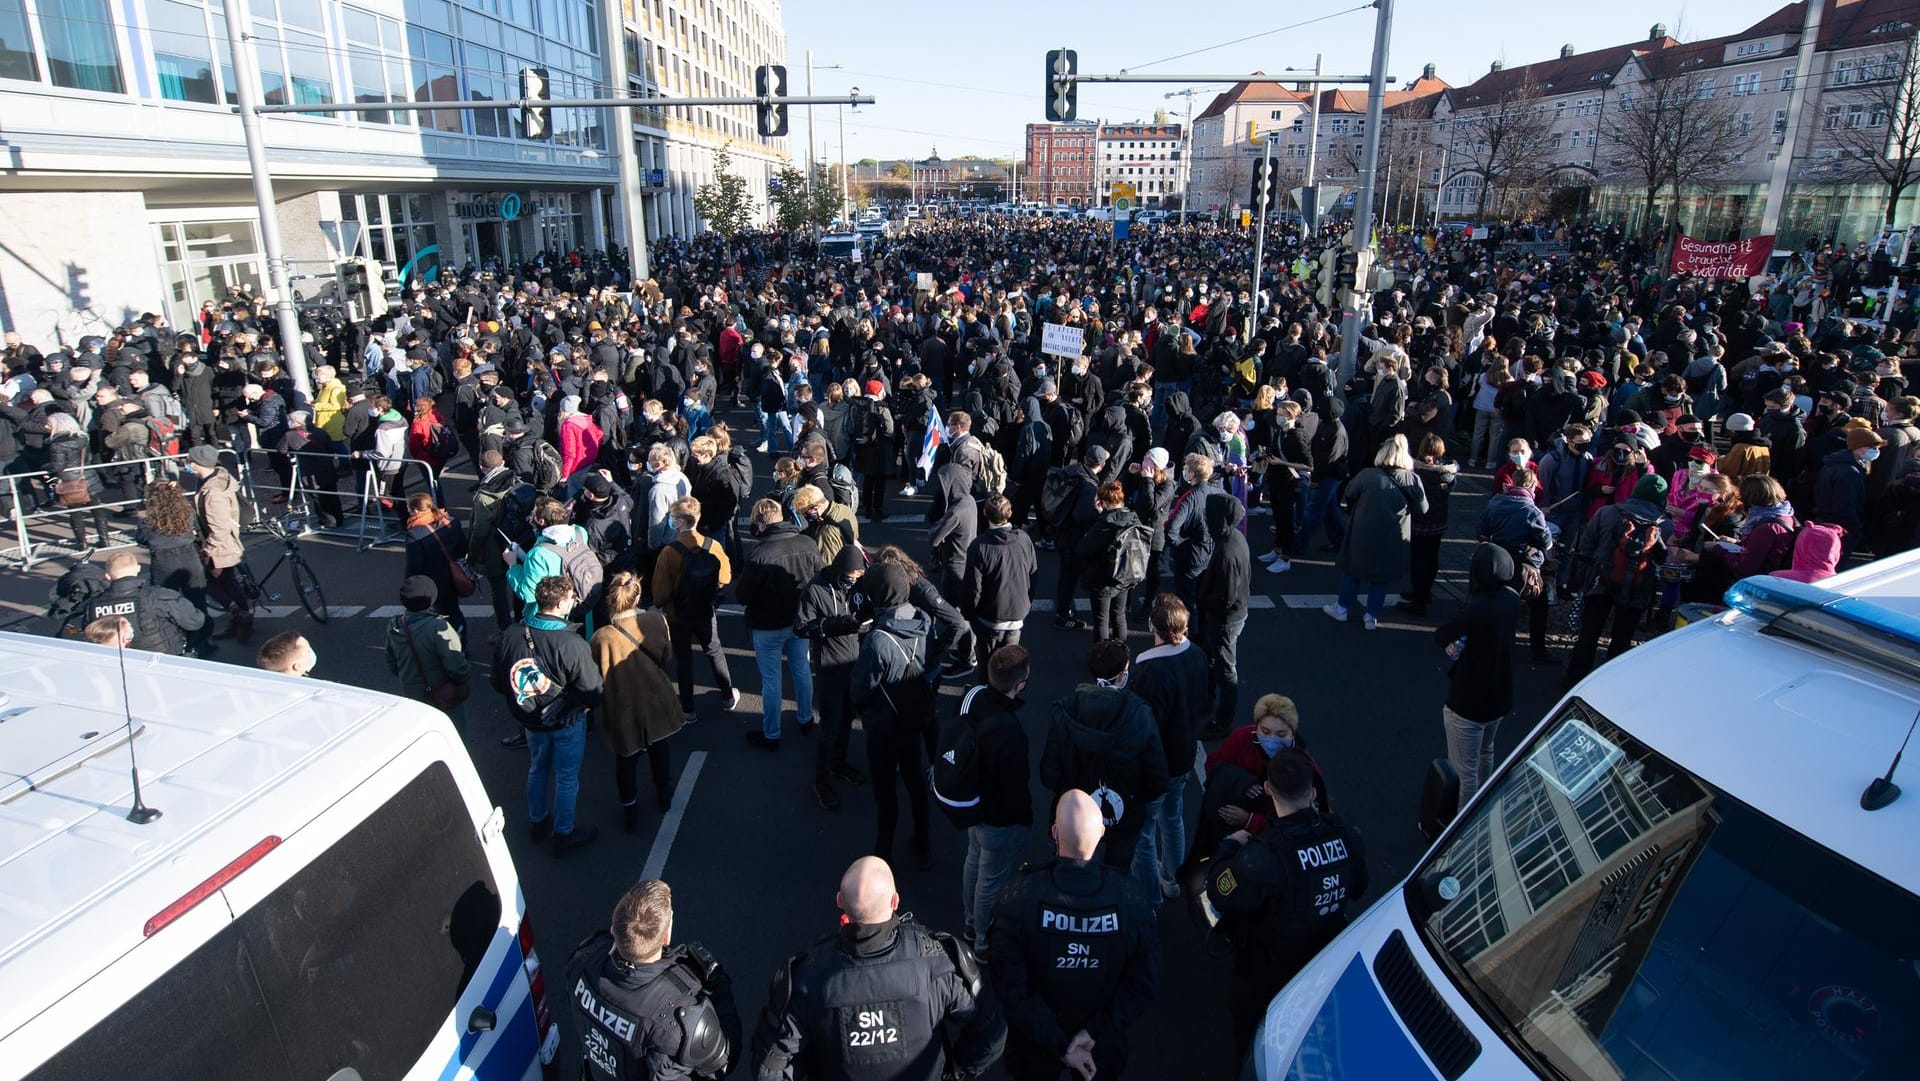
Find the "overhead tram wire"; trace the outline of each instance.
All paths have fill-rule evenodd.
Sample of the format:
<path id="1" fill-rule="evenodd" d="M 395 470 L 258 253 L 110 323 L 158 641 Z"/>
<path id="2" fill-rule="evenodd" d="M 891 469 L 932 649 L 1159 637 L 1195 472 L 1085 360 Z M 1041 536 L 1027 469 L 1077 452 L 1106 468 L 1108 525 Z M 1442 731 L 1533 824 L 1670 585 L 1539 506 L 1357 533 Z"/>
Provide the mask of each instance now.
<path id="1" fill-rule="evenodd" d="M 1376 5 L 1370 2 L 1266 31 L 1248 35 L 1217 44 L 1207 46 L 1140 64 L 1128 66 L 1120 69 L 1123 73 L 1129 73 L 1177 60 L 1267 37 L 1280 33 L 1301 28 L 1348 14 L 1372 9 Z"/>

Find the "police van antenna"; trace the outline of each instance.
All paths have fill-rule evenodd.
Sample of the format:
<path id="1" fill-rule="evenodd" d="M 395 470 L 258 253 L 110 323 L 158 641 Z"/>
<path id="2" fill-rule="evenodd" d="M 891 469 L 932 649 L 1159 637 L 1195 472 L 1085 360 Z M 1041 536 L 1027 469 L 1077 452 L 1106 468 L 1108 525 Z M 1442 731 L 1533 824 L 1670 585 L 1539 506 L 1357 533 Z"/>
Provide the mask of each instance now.
<path id="1" fill-rule="evenodd" d="M 1862 793 L 1859 803 L 1862 809 L 1870 812 L 1881 810 L 1896 801 L 1901 794 L 1901 788 L 1891 780 L 1918 724 L 1920 726 L 1920 712 L 1916 712 L 1916 716 L 1910 724 L 1901 744 L 1884 775 L 1873 780 Z"/>
<path id="2" fill-rule="evenodd" d="M 135 746 L 135 735 L 128 691 L 125 656 L 125 642 L 116 627 L 115 639 L 127 736 L 126 745 L 129 753 L 133 791 L 133 804 L 126 816 L 127 820 L 138 825 L 146 825 L 161 817 L 163 812 L 158 809 L 146 806 L 143 800 Z"/>

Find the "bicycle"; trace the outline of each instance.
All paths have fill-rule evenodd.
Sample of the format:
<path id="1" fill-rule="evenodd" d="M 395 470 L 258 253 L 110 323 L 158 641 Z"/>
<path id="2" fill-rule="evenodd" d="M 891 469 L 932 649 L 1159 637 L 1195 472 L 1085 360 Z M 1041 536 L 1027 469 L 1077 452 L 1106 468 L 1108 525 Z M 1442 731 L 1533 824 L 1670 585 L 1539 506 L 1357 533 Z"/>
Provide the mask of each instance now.
<path id="1" fill-rule="evenodd" d="M 316 622 L 326 624 L 330 619 L 325 598 L 316 574 L 302 555 L 297 539 L 306 532 L 306 517 L 295 515 L 282 519 L 264 518 L 258 523 L 284 545 L 284 551 L 264 575 L 256 576 L 245 558 L 236 567 L 241 586 L 253 604 L 279 600 L 280 594 L 266 592 L 265 585 L 283 565 L 287 565 L 302 606 Z"/>

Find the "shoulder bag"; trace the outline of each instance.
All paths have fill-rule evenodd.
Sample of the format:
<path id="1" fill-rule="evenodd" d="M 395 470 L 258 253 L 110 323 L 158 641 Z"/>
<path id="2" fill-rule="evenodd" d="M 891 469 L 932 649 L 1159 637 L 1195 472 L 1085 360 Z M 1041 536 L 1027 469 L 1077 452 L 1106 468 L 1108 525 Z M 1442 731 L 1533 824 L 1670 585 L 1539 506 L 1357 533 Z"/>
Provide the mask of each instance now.
<path id="1" fill-rule="evenodd" d="M 470 694 L 470 684 L 449 680 L 437 686 L 429 686 L 427 692 L 428 701 L 443 712 L 449 713 L 467 700 Z M 427 682 L 428 670 L 411 632 L 411 627 L 405 616 L 396 617 L 395 628 L 403 635 L 423 682 Z"/>

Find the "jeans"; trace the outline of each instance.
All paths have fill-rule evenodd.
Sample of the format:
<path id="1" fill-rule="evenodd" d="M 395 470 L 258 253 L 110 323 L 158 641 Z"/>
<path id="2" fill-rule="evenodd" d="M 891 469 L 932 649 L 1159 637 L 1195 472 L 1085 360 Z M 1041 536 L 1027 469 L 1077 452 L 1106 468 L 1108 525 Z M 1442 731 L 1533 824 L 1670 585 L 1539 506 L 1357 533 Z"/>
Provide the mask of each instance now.
<path id="1" fill-rule="evenodd" d="M 573 833 L 580 772 L 586 744 L 585 714 L 579 714 L 569 723 L 554 731 L 527 731 L 529 762 L 527 785 L 530 821 L 537 823 L 547 820 L 550 800 L 555 834 L 566 835 Z M 549 792 L 549 774 L 553 788 Z"/>
<path id="2" fill-rule="evenodd" d="M 1355 577 L 1343 574 L 1340 578 L 1339 593 L 1339 605 L 1350 610 L 1357 605 L 1359 582 Z M 1377 620 L 1383 613 L 1386 585 L 1368 584 L 1365 613 L 1372 616 Z"/>
<path id="3" fill-rule="evenodd" d="M 683 713 L 694 714 L 694 653 L 697 648 L 707 657 L 720 695 L 727 696 L 734 690 L 728 665 L 718 632 L 717 614 L 710 616 L 705 626 L 690 626 L 677 622 L 670 623 L 670 633 L 675 661 L 680 702 Z"/>
<path id="4" fill-rule="evenodd" d="M 1328 544 L 1337 548 L 1345 534 L 1345 515 L 1339 505 L 1339 494 L 1344 482 L 1336 479 L 1314 480 L 1309 486 L 1306 505 L 1296 543 L 1302 551 L 1311 539 L 1317 527 L 1325 523 Z"/>
<path id="5" fill-rule="evenodd" d="M 1021 863 L 1026 848 L 1029 829 L 1024 826 L 975 825 L 967 829 L 967 852 L 963 866 L 962 899 L 965 926 L 972 929 L 972 944 L 977 951 L 985 952 L 993 906 L 1003 887 Z"/>
<path id="6" fill-rule="evenodd" d="M 1214 706 L 1213 722 L 1220 727 L 1230 727 L 1235 723 L 1238 695 L 1237 642 L 1246 625 L 1245 616 L 1230 622 L 1203 621 L 1201 631 L 1209 665 Z"/>
<path id="7" fill-rule="evenodd" d="M 1167 792 L 1148 803 L 1146 823 L 1134 852 L 1131 875 L 1157 907 L 1166 895 L 1167 887 L 1175 883 L 1175 873 L 1186 859 L 1186 833 L 1184 819 L 1184 788 L 1191 774 L 1184 773 L 1170 777 Z"/>
<path id="8" fill-rule="evenodd" d="M 763 734 L 769 739 L 781 738 L 782 697 L 781 664 L 783 655 L 792 674 L 795 696 L 797 722 L 804 726 L 812 723 L 813 690 L 807 639 L 796 636 L 791 627 L 751 631 L 753 646 L 760 677 L 763 706 Z"/>
<path id="9" fill-rule="evenodd" d="M 1494 745 L 1499 720 L 1480 723 L 1466 718 L 1443 706 L 1443 720 L 1449 760 L 1459 777 L 1459 806 L 1464 807 L 1491 774 L 1496 764 Z"/>
<path id="10" fill-rule="evenodd" d="M 1482 462 L 1490 463 L 1498 458 L 1503 449 L 1494 442 L 1500 423 L 1496 412 L 1489 410 L 1475 410 L 1474 424 L 1467 452 L 1467 465 L 1472 466 Z"/>

